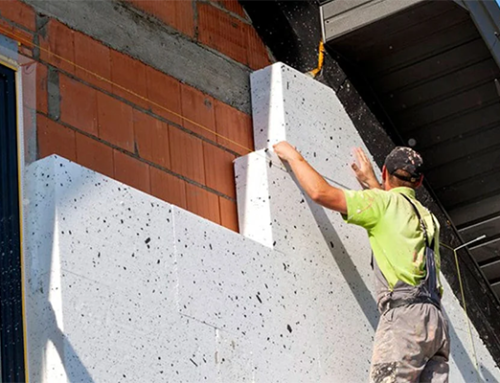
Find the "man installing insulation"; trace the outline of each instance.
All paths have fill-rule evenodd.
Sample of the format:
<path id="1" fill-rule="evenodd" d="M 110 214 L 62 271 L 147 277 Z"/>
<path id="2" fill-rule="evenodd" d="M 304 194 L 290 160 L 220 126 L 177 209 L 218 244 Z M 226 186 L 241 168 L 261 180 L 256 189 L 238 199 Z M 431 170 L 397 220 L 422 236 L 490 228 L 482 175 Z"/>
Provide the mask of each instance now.
<path id="1" fill-rule="evenodd" d="M 373 264 L 375 274 L 377 303 L 381 316 L 376 332 L 369 380 L 375 383 L 408 382 L 448 382 L 449 347 L 448 325 L 441 311 L 442 288 L 439 279 L 439 225 L 436 218 L 415 199 L 415 191 L 423 182 L 423 163 L 421 156 L 411 148 L 397 147 L 386 158 L 382 173 L 383 184 L 379 184 L 369 161 L 360 148 L 356 153 L 360 165 L 352 164 L 357 178 L 367 190 L 357 191 L 340 189 L 332 186 L 308 164 L 299 152 L 288 143 L 283 141 L 273 146 L 276 154 L 283 160 L 288 162 L 299 183 L 312 200 L 325 207 L 340 212 L 348 223 L 359 225 L 367 230 L 374 257 Z"/>

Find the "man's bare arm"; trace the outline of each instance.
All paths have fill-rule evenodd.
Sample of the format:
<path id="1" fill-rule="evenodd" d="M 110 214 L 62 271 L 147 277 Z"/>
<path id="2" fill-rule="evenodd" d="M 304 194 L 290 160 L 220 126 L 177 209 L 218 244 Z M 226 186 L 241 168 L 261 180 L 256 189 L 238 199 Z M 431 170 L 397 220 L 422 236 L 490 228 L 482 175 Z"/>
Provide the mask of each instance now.
<path id="1" fill-rule="evenodd" d="M 288 143 L 284 141 L 274 145 L 274 150 L 281 159 L 288 162 L 301 186 L 311 199 L 320 205 L 339 212 L 345 214 L 347 213 L 347 209 L 345 197 L 343 190 L 332 186 L 310 165 L 306 161 L 299 152 Z"/>

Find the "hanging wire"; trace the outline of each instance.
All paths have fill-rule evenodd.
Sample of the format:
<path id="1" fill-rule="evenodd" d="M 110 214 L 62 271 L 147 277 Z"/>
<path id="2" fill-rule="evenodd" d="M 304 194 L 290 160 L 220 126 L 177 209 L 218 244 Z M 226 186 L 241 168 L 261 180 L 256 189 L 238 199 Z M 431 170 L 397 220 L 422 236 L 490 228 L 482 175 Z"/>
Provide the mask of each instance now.
<path id="1" fill-rule="evenodd" d="M 459 264 L 457 251 L 475 242 L 485 238 L 487 236 L 483 235 L 456 248 L 453 248 L 447 244 L 441 243 L 441 246 L 453 251 L 454 255 L 458 278 L 460 291 L 461 295 L 465 318 L 468 326 L 468 332 L 469 334 L 473 357 L 475 370 L 477 375 L 478 383 L 481 382 L 477 357 L 475 346 L 473 338 L 470 320 L 467 313 L 467 307 L 465 297 L 463 284 L 461 276 Z"/>

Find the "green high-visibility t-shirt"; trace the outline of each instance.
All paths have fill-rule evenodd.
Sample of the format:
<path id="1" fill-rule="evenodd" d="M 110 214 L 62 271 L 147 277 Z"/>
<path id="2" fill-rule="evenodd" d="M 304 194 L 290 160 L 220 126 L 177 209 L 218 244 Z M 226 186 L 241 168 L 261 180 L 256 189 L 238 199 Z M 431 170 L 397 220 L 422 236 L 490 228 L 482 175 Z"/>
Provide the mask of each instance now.
<path id="1" fill-rule="evenodd" d="M 416 287 L 425 276 L 425 243 L 419 220 L 412 206 L 401 194 L 410 198 L 417 208 L 425 223 L 430 239 L 434 238 L 434 248 L 438 279 L 440 267 L 439 242 L 439 224 L 436 219 L 432 219 L 432 214 L 415 199 L 415 190 L 405 187 L 399 187 L 387 191 L 376 189 L 358 191 L 350 190 L 344 190 L 347 207 L 346 222 L 358 225 L 367 230 L 374 257 L 390 288 L 392 290 L 399 280 Z"/>

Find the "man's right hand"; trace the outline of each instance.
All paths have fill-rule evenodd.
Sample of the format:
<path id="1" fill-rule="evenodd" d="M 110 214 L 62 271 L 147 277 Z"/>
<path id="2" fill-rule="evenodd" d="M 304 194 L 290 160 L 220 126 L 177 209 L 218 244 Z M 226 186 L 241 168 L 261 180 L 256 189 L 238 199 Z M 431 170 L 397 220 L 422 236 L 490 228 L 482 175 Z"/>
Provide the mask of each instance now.
<path id="1" fill-rule="evenodd" d="M 381 189 L 381 186 L 376 177 L 371 163 L 361 148 L 356 148 L 355 152 L 357 159 L 358 164 L 354 163 L 351 166 L 355 173 L 357 179 L 363 188 L 369 188 L 371 189 L 376 188 Z"/>
<path id="2" fill-rule="evenodd" d="M 289 162 L 294 160 L 298 160 L 302 159 L 302 157 L 300 153 L 291 145 L 287 142 L 285 140 L 273 145 L 274 152 L 283 160 Z"/>

